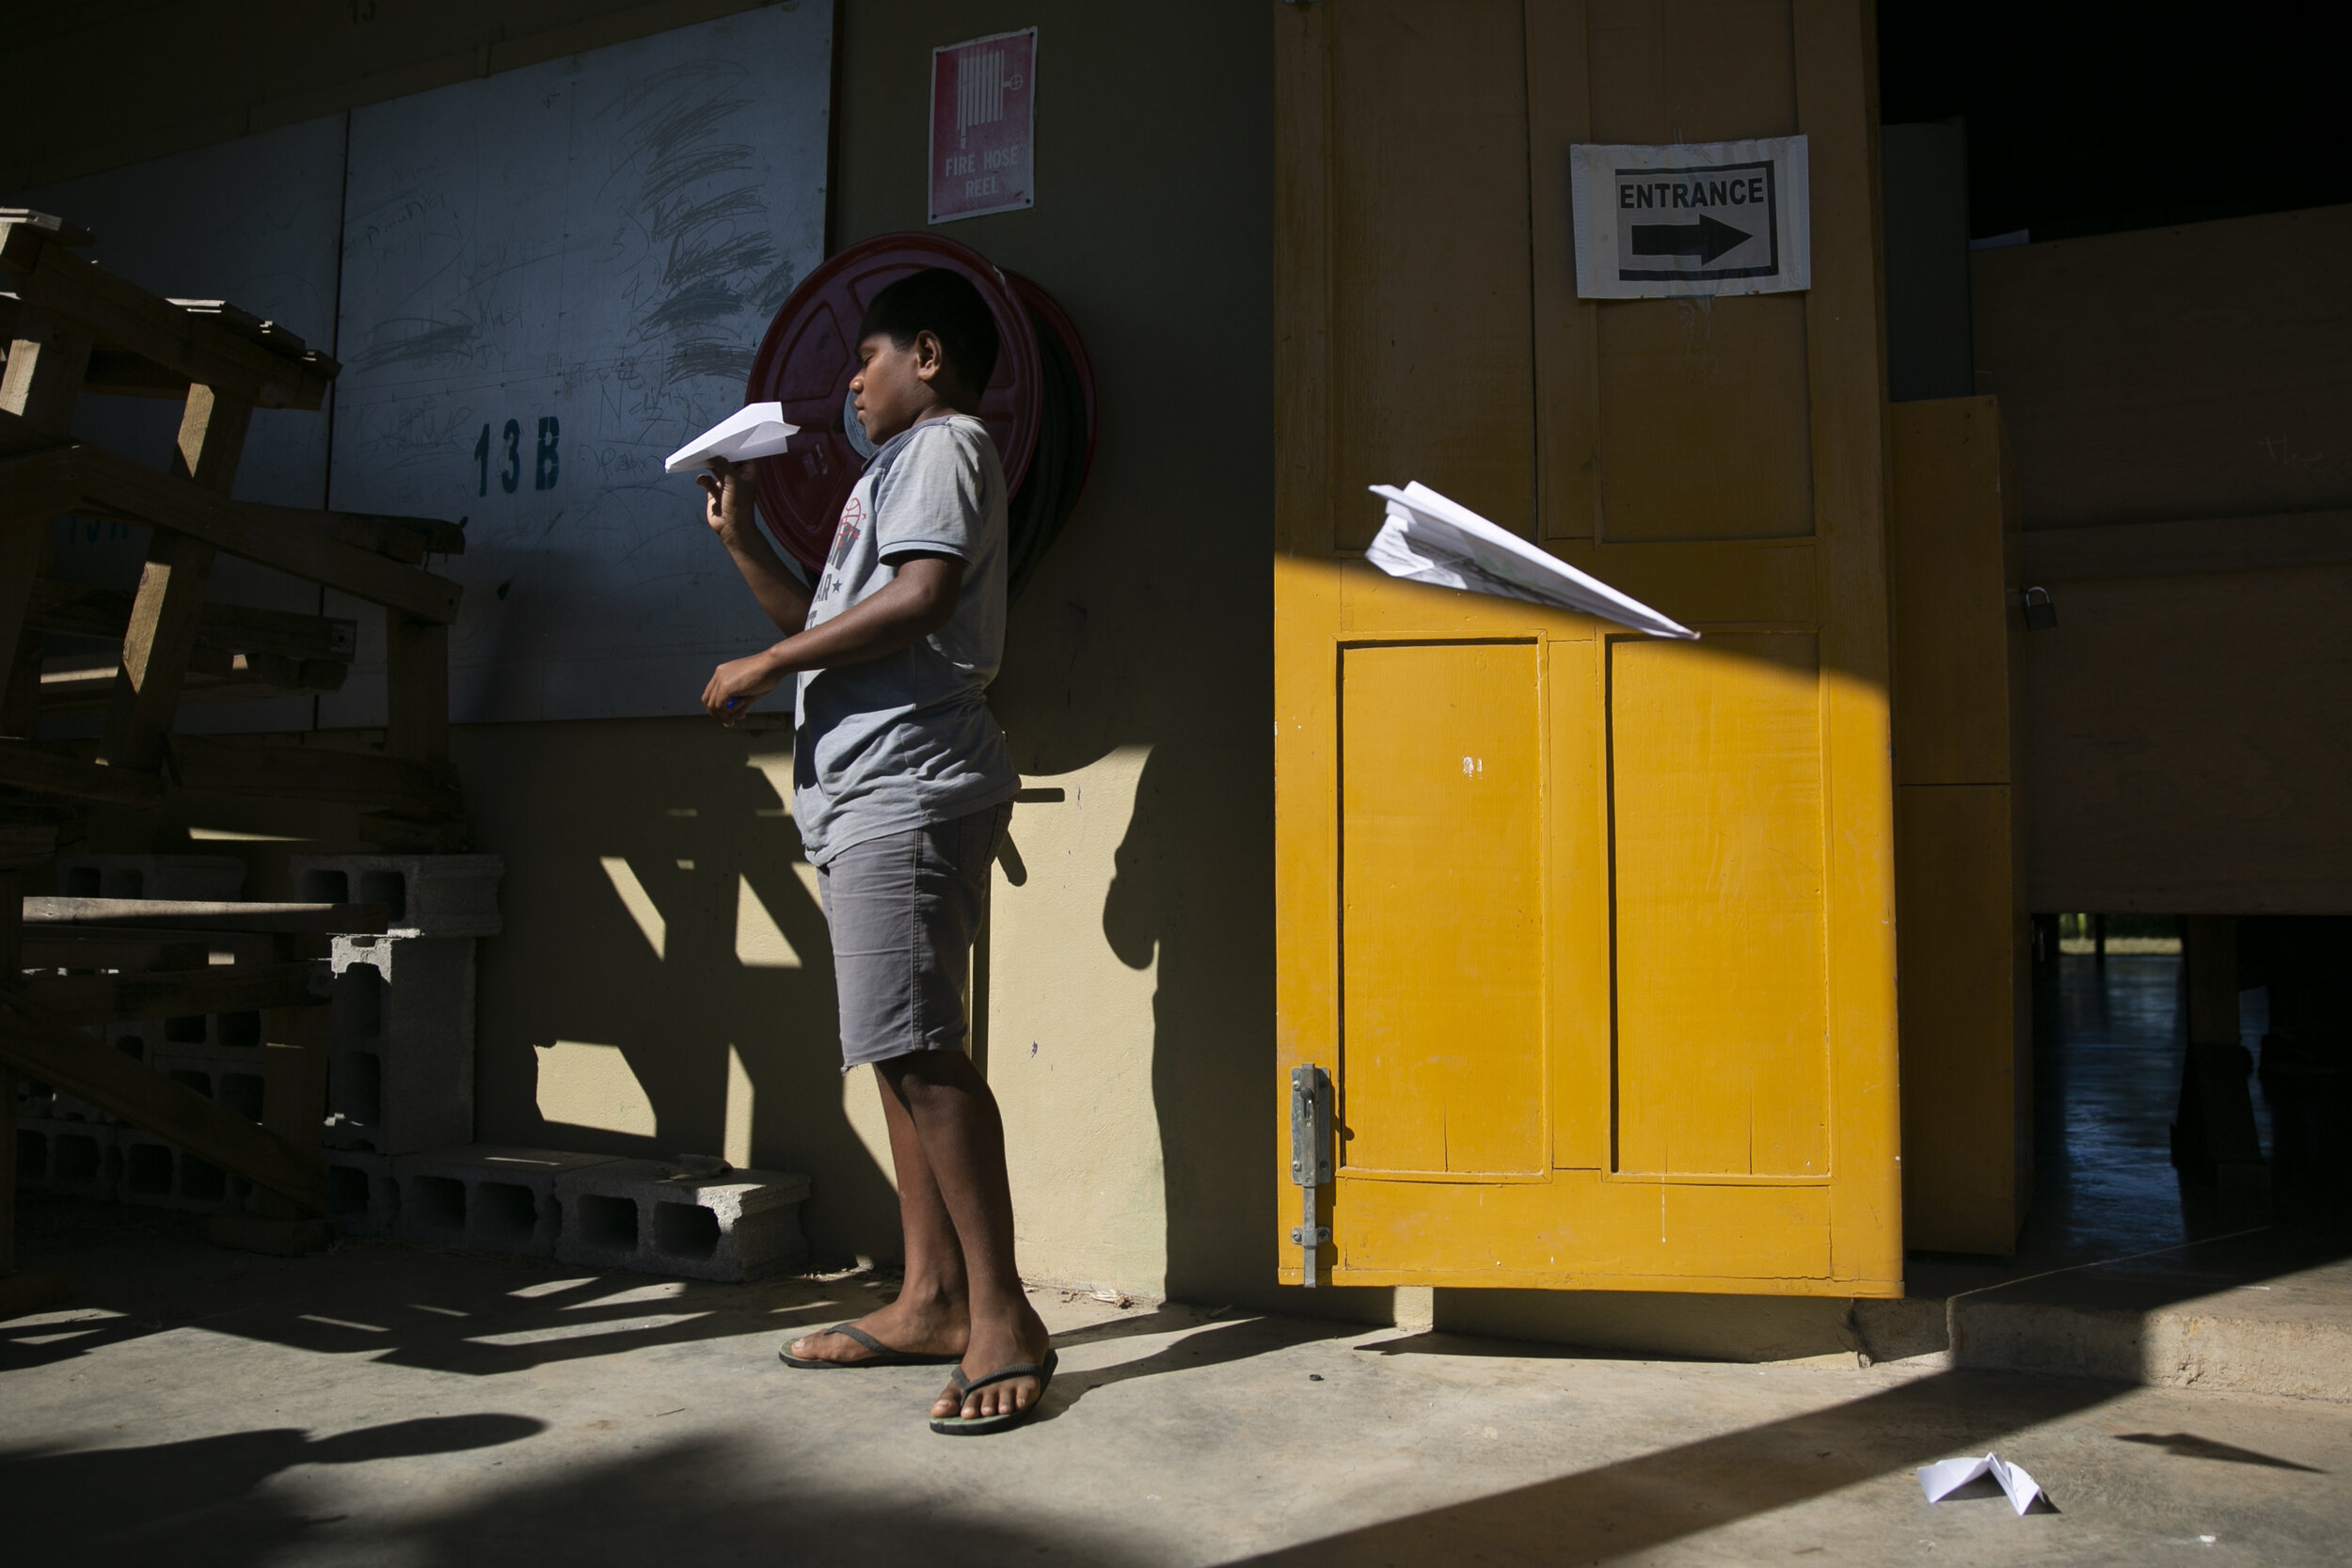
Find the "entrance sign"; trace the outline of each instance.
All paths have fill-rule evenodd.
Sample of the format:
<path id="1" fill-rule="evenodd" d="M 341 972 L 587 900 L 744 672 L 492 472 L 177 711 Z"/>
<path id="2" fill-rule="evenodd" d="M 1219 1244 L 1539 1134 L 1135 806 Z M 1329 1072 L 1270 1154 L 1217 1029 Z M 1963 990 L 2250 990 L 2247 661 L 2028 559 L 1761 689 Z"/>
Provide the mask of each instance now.
<path id="1" fill-rule="evenodd" d="M 1037 27 L 934 48 L 932 63 L 929 222 L 934 223 L 1034 206 L 1033 115 Z"/>
<path id="2" fill-rule="evenodd" d="M 1806 137 L 1797 136 L 1714 144 L 1651 146 L 1583 144 L 1570 148 L 1579 296 L 1582 298 L 1629 298 L 1754 293 L 1807 290 L 1811 285 Z"/>

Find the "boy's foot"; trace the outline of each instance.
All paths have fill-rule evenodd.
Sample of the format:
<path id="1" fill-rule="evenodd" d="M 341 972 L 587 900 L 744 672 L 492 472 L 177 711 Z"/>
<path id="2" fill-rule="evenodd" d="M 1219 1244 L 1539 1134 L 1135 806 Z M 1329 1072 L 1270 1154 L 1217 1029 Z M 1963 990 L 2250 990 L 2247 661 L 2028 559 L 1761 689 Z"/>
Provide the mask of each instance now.
<path id="1" fill-rule="evenodd" d="M 961 1305 L 918 1306 L 902 1298 L 885 1306 L 849 1325 L 887 1350 L 879 1353 L 866 1343 L 833 1329 L 818 1330 L 792 1341 L 786 1352 L 791 1358 L 847 1366 L 902 1363 L 911 1357 L 959 1358 L 967 1351 L 969 1324 Z"/>
<path id="2" fill-rule="evenodd" d="M 1020 1322 L 995 1324 L 973 1323 L 960 1368 L 967 1382 L 979 1383 L 1007 1367 L 1022 1364 L 1043 1366 L 1051 1348 L 1050 1336 L 1037 1314 L 1023 1302 Z M 1026 1375 L 963 1391 L 951 1383 L 934 1402 L 930 1414 L 934 1419 L 959 1417 L 970 1418 L 1010 1414 L 1032 1406 L 1041 1395 L 1041 1377 Z"/>

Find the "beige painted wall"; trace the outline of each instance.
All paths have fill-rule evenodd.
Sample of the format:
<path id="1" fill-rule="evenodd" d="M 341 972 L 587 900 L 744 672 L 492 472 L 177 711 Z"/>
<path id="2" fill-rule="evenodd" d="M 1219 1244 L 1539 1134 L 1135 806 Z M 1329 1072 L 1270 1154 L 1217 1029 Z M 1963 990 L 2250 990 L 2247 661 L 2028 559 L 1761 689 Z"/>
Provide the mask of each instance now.
<path id="1" fill-rule="evenodd" d="M 1273 1298 L 1274 1155 L 1271 1139 L 1271 607 L 1270 19 L 1259 4 L 918 3 L 848 6 L 843 18 L 836 242 L 924 225 L 928 70 L 933 45 L 1036 24 L 1039 35 L 1038 207 L 942 227 L 1059 298 L 1085 338 L 1098 375 L 1103 434 L 1085 503 L 1014 610 L 1006 665 L 993 698 L 1025 777 L 1065 798 L 1017 806 L 1011 833 L 1020 872 L 999 875 L 991 943 L 989 1073 L 1006 1107 L 1026 1273 L 1220 1304 Z"/>
<path id="2" fill-rule="evenodd" d="M 1005 669 L 992 698 L 1034 797 L 1018 806 L 995 891 L 988 959 L 987 1060 L 1008 1118 L 1025 1272 L 1039 1277 L 1223 1302 L 1270 1297 L 1270 835 L 1268 512 L 1271 486 L 1266 31 L 1256 7 L 849 5 L 842 19 L 837 241 L 922 226 L 929 53 L 933 45 L 1030 24 L 1040 25 L 1039 207 L 943 229 L 1051 290 L 1078 323 L 1098 373 L 1104 430 L 1085 503 L 1014 610 Z M 481 1133 L 587 1148 L 723 1149 L 731 1117 L 754 1162 L 810 1173 L 815 1240 L 834 1257 L 896 1251 L 895 1213 L 870 1075 L 837 1076 L 823 927 L 769 769 L 789 755 L 787 732 L 735 737 L 696 721 L 470 728 L 458 740 L 483 846 L 509 858 L 509 930 L 485 957 Z"/>

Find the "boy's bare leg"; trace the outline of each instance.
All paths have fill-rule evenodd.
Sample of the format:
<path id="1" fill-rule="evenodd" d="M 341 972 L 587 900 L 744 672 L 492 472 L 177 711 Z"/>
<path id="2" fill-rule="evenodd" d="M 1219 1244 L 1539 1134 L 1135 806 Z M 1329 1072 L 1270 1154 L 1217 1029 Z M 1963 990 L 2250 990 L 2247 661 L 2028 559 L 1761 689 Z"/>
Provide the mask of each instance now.
<path id="1" fill-rule="evenodd" d="M 966 1378 L 979 1379 L 1016 1363 L 1041 1363 L 1051 1344 L 1047 1331 L 1026 1298 L 1016 1268 L 1011 1205 L 1000 1112 L 989 1086 L 970 1059 L 957 1051 L 932 1051 L 897 1058 L 877 1068 L 909 1112 L 939 1196 L 961 1246 L 969 1327 L 961 1366 Z M 934 1417 L 1005 1415 L 1033 1403 L 1041 1392 L 1036 1378 L 1025 1377 L 983 1388 L 961 1399 L 950 1386 L 932 1406 Z"/>
<path id="2" fill-rule="evenodd" d="M 876 1081 L 882 1099 L 899 1193 L 905 1256 L 904 1282 L 896 1300 L 859 1320 L 856 1325 L 891 1349 L 917 1354 L 962 1355 L 968 1340 L 967 1285 L 962 1249 L 908 1107 L 882 1070 L 877 1069 Z M 789 1354 L 803 1358 L 853 1363 L 872 1359 L 872 1352 L 848 1337 L 819 1331 L 793 1342 Z"/>

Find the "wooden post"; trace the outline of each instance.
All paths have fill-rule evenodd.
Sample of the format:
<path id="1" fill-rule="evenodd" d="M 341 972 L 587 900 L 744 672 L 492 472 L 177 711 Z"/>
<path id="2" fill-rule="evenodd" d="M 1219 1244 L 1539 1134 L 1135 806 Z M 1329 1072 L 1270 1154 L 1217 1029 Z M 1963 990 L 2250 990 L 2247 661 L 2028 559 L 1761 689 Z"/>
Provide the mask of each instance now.
<path id="1" fill-rule="evenodd" d="M 2237 920 L 2233 916 L 2186 916 L 2182 920 L 2187 1043 L 2178 1113 L 2172 1128 L 2172 1163 L 2183 1172 L 2226 1188 L 2262 1190 L 2269 1185 L 2269 1171 L 2262 1152 L 2250 1098 L 2251 1056 L 2239 1040 L 2236 973 Z"/>
<path id="2" fill-rule="evenodd" d="M 159 527 L 153 530 L 128 626 L 100 750 L 106 766 L 151 775 L 161 772 L 168 735 L 195 641 L 215 553 L 210 543 Z M 252 409 L 251 403 L 200 385 L 190 386 L 173 460 L 173 472 L 225 494 L 233 483 Z M 147 849 L 155 833 L 155 816 L 150 812 L 119 807 L 103 816 L 96 837 L 116 848 Z"/>
<path id="3" fill-rule="evenodd" d="M 68 436 L 83 385 L 93 342 L 88 331 L 45 309 L 28 306 L 20 311 L 5 371 L 0 373 L 0 410 L 18 416 L 32 431 L 63 439 Z"/>
<path id="4" fill-rule="evenodd" d="M 446 624 L 416 618 L 388 607 L 386 613 L 388 661 L 388 753 L 391 758 L 446 770 L 449 753 L 448 627 Z M 465 836 L 460 811 L 422 813 L 389 809 L 362 815 L 358 824 L 361 837 L 404 850 L 436 852 L 457 848 Z"/>
<path id="5" fill-rule="evenodd" d="M 396 757 L 437 764 L 448 761 L 448 626 L 440 623 L 415 619 L 389 609 L 386 610 L 388 657 L 388 751 Z"/>
<path id="6" fill-rule="evenodd" d="M 67 439 L 93 346 L 90 335 L 45 309 L 28 307 L 21 311 L 4 372 L 0 372 L 0 412 L 15 415 L 32 435 Z M 51 531 L 48 517 L 0 523 L 0 700 L 10 727 L 24 723 L 22 689 L 29 678 L 37 692 L 38 671 L 27 671 L 25 661 L 35 659 L 38 644 L 25 626 L 25 616 Z M 9 727 L 8 733 L 26 733 L 24 728 Z"/>

